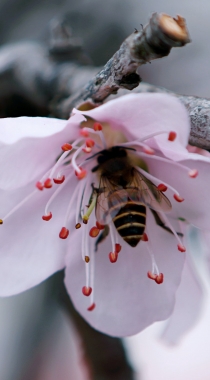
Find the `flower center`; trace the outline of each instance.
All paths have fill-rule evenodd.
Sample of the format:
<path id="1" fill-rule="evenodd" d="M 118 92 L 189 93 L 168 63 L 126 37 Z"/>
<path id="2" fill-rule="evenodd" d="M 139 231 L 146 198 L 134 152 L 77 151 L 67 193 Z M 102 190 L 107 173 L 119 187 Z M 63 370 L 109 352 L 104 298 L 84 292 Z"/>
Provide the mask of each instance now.
<path id="1" fill-rule="evenodd" d="M 117 263 L 123 245 L 119 243 L 119 239 L 134 248 L 140 242 L 146 249 L 151 259 L 152 269 L 148 271 L 147 276 L 158 284 L 162 284 L 164 277 L 158 267 L 149 237 L 150 232 L 146 224 L 146 209 L 150 209 L 155 219 L 156 223 L 169 233 L 173 234 L 177 242 L 178 251 L 186 252 L 182 239 L 184 235 L 177 233 L 166 214 L 172 207 L 169 199 L 165 195 L 168 189 L 173 192 L 174 199 L 181 204 L 184 200 L 177 190 L 168 183 L 162 181 L 148 172 L 146 162 L 147 157 L 160 162 L 170 162 L 172 166 L 177 166 L 186 172 L 190 178 L 194 178 L 198 175 L 198 171 L 177 163 L 159 155 L 146 143 L 149 139 L 160 134 L 168 134 L 168 140 L 172 142 L 176 139 L 176 133 L 163 131 L 151 134 L 140 140 L 127 142 L 122 133 L 112 131 L 108 125 L 103 126 L 96 121 L 92 127 L 86 126 L 80 130 L 78 138 L 73 142 L 64 142 L 61 148 L 62 152 L 54 164 L 36 184 L 36 189 L 10 211 L 0 222 L 2 224 L 26 202 L 30 200 L 36 193 L 57 186 L 54 192 L 47 201 L 42 218 L 44 222 L 49 222 L 53 217 L 51 206 L 59 197 L 63 189 L 72 179 L 76 175 L 78 182 L 71 196 L 58 234 L 61 239 L 67 239 L 71 232 L 69 226 L 73 210 L 75 217 L 75 227 L 78 231 L 82 226 L 81 252 L 85 267 L 85 284 L 82 288 L 82 292 L 86 297 L 90 297 L 89 311 L 95 310 L 94 287 L 95 267 L 94 262 L 95 253 L 109 233 L 111 241 L 111 252 L 107 252 L 110 263 Z"/>

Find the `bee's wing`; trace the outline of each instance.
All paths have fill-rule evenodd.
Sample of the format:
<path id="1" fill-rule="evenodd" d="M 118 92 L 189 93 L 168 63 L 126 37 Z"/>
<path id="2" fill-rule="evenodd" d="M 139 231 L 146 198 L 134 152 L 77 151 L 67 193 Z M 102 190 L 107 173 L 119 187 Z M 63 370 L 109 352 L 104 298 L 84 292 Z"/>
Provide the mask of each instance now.
<path id="1" fill-rule="evenodd" d="M 135 185 L 134 186 L 126 189 L 129 196 L 131 200 L 135 202 L 139 201 L 140 202 L 142 201 L 145 205 L 157 211 L 161 211 L 166 212 L 171 210 L 172 206 L 170 200 L 149 180 L 141 173 L 140 174 L 137 170 L 135 171 L 134 180 L 131 186 Z"/>
<path id="2" fill-rule="evenodd" d="M 129 198 L 128 194 L 127 193 L 127 189 L 123 189 L 116 186 L 111 185 L 109 181 L 105 178 L 100 181 L 99 193 L 97 198 L 96 209 L 96 217 L 97 221 L 101 224 L 108 224 L 120 210 L 128 200 Z"/>

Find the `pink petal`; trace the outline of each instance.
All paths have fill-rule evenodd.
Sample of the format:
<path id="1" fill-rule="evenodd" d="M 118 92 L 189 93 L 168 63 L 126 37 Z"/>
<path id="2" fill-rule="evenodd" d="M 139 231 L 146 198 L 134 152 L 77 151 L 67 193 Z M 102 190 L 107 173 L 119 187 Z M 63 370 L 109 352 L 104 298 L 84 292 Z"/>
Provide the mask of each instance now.
<path id="1" fill-rule="evenodd" d="M 63 268 L 65 264 L 64 259 L 68 244 L 68 240 L 61 240 L 58 236 L 64 221 L 66 209 L 70 199 L 70 195 L 77 180 L 74 180 L 61 191 L 62 202 L 55 201 L 52 204 L 51 210 L 53 214 L 52 219 L 48 222 L 42 220 L 45 206 L 54 189 L 39 191 L 18 210 L 8 217 L 0 227 L 1 254 L 0 255 L 0 296 L 7 296 L 16 294 L 29 288 L 39 283 L 57 271 Z M 1 212 L 2 217 L 15 205 L 27 195 L 34 190 L 34 186 L 28 184 L 25 188 L 11 191 L 1 191 L 0 194 L 2 203 Z M 72 229 L 72 221 L 70 221 L 70 234 Z"/>
<path id="2" fill-rule="evenodd" d="M 177 156 L 177 151 L 184 154 L 186 145 L 187 146 L 190 129 L 189 118 L 186 110 L 179 100 L 170 95 L 155 93 L 143 93 L 141 94 L 130 94 L 108 102 L 92 110 L 88 111 L 82 113 L 100 122 L 107 122 L 115 129 L 119 130 L 124 133 L 128 141 L 144 138 L 150 134 L 162 131 L 168 132 L 173 131 L 177 133 L 177 139 L 173 142 L 168 141 L 168 133 L 155 137 L 155 144 L 162 150 L 164 154 L 172 158 Z"/>
<path id="3" fill-rule="evenodd" d="M 185 263 L 183 271 L 182 278 L 180 285 L 176 294 L 176 301 L 174 310 L 171 317 L 170 317 L 162 335 L 162 337 L 167 343 L 172 344 L 177 344 L 184 333 L 185 333 L 193 327 L 198 320 L 201 314 L 202 303 L 203 299 L 203 291 L 202 287 L 200 283 L 198 274 L 195 269 L 192 261 L 191 260 L 189 252 L 187 253 Z"/>
<path id="4" fill-rule="evenodd" d="M 154 254 L 160 270 L 165 276 L 164 284 L 158 285 L 153 281 L 147 278 L 147 273 L 151 268 L 151 260 L 145 246 L 146 242 L 140 242 L 137 248 L 132 248 L 121 241 L 123 248 L 119 254 L 118 261 L 112 265 L 109 261 L 108 256 L 111 245 L 109 237 L 101 247 L 95 255 L 95 274 L 94 287 L 96 308 L 91 312 L 86 310 L 90 303 L 89 297 L 84 297 L 82 293 L 82 288 L 85 284 L 85 265 L 81 258 L 81 235 L 79 229 L 72 237 L 72 245 L 73 249 L 69 250 L 67 258 L 67 265 L 65 283 L 68 291 L 76 308 L 85 319 L 95 328 L 110 335 L 117 336 L 125 336 L 135 334 L 154 322 L 168 318 L 172 311 L 174 306 L 174 299 L 176 290 L 180 282 L 182 269 L 184 262 L 184 254 L 177 250 L 177 243 L 173 236 L 155 224 L 153 217 L 149 211 L 147 222 L 149 237 L 154 250 Z"/>
<path id="5" fill-rule="evenodd" d="M 173 164 L 173 162 L 159 162 L 149 157 L 146 160 L 150 173 L 159 179 L 161 183 L 168 183 L 179 192 L 180 196 L 184 198 L 183 202 L 179 203 L 173 200 L 173 194 L 171 191 L 167 191 L 165 195 L 170 197 L 172 204 L 172 209 L 174 217 L 178 218 L 181 217 L 186 219 L 189 223 L 194 225 L 199 228 L 209 228 L 210 224 L 210 205 L 209 198 L 210 178 L 207 174 L 210 168 L 210 162 L 208 158 L 200 155 L 189 154 L 191 158 L 193 155 L 193 160 L 182 161 L 180 163 L 192 169 L 198 169 L 198 175 L 195 179 L 188 176 L 188 171 Z M 194 160 L 195 156 L 198 160 Z"/>
<path id="6" fill-rule="evenodd" d="M 74 115 L 69 121 L 56 119 L 36 117 L 38 118 L 26 117 L 0 119 L 0 163 L 1 167 L 0 188 L 5 189 L 13 189 L 23 186 L 40 177 L 55 161 L 61 152 L 61 146 L 65 143 L 76 138 L 79 122 L 85 119 L 80 115 Z"/>

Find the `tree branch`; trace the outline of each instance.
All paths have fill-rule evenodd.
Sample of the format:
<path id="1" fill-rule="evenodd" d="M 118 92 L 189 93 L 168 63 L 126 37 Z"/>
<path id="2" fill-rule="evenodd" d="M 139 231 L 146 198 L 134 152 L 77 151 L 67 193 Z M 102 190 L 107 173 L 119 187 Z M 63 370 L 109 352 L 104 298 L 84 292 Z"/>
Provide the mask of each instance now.
<path id="1" fill-rule="evenodd" d="M 167 15 L 154 13 L 146 26 L 140 31 L 135 30 L 122 44 L 119 49 L 96 76 L 81 90 L 75 95 L 68 98 L 60 105 L 62 114 L 65 115 L 74 107 L 85 101 L 90 100 L 95 103 L 101 103 L 111 94 L 116 94 L 120 87 L 131 90 L 138 86 L 141 80 L 140 76 L 136 71 L 139 66 L 157 58 L 161 58 L 168 55 L 172 47 L 180 47 L 190 42 L 189 36 L 184 19 L 180 16 L 174 19 Z"/>

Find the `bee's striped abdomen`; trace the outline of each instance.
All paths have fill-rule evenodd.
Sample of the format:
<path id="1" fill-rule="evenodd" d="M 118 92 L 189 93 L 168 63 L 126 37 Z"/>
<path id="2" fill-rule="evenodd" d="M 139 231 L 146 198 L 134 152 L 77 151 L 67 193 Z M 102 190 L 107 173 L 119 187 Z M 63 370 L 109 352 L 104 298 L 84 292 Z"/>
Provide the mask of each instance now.
<path id="1" fill-rule="evenodd" d="M 126 201 L 128 202 L 122 203 L 122 206 L 118 212 L 113 218 L 114 224 L 118 232 L 121 236 L 130 246 L 135 247 L 139 242 L 141 240 L 144 233 L 146 222 L 146 208 L 144 204 L 140 202 Z M 112 206 L 110 210 L 109 210 L 112 216 L 115 206 Z"/>

